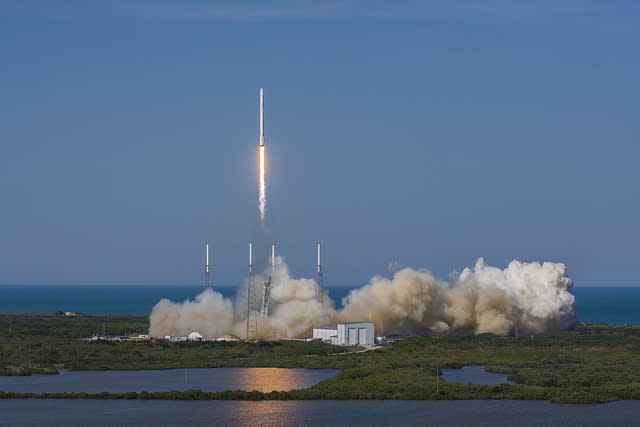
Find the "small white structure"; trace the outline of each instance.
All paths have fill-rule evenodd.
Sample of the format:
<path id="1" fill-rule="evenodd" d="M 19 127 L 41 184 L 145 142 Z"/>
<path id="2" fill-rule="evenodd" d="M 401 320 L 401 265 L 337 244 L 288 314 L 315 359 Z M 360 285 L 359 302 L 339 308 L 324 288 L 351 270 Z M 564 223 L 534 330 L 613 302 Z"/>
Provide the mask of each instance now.
<path id="1" fill-rule="evenodd" d="M 374 322 L 346 322 L 337 324 L 337 345 L 347 345 L 351 346 L 356 345 L 374 345 L 374 340 L 375 336 L 374 331 Z"/>
<path id="2" fill-rule="evenodd" d="M 332 337 L 337 337 L 338 332 L 336 327 L 325 326 L 323 327 L 313 328 L 313 335 L 312 339 L 319 339 L 326 343 L 330 343 Z"/>
<path id="3" fill-rule="evenodd" d="M 198 332 L 192 332 L 188 334 L 188 340 L 191 341 L 202 341 L 203 339 L 202 335 Z"/>
<path id="4" fill-rule="evenodd" d="M 231 335 L 223 335 L 219 337 L 217 337 L 209 338 L 209 341 L 226 342 L 238 341 L 240 340 L 236 337 Z"/>
<path id="5" fill-rule="evenodd" d="M 172 336 L 168 335 L 164 338 L 172 342 L 185 341 L 187 341 L 188 337 L 186 336 Z"/>

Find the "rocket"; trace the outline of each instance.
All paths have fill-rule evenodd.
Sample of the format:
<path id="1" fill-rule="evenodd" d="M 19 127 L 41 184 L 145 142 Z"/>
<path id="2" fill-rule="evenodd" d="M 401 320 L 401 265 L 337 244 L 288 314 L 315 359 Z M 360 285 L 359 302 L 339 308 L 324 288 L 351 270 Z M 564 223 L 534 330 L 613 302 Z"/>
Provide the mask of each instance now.
<path id="1" fill-rule="evenodd" d="M 206 257 L 205 272 L 208 273 L 209 273 L 209 245 L 207 242 L 206 247 Z"/>
<path id="2" fill-rule="evenodd" d="M 259 108 L 260 114 L 260 127 L 259 142 L 261 147 L 265 146 L 264 145 L 264 91 L 262 87 L 260 90 L 260 104 Z"/>
<path id="3" fill-rule="evenodd" d="M 259 146 L 258 155 L 259 177 L 259 202 L 260 218 L 262 222 L 264 222 L 266 211 L 266 190 L 265 167 L 265 152 L 266 150 L 264 144 L 264 91 L 261 87 L 259 97 L 260 101 L 259 110 L 260 114 L 259 121 Z"/>

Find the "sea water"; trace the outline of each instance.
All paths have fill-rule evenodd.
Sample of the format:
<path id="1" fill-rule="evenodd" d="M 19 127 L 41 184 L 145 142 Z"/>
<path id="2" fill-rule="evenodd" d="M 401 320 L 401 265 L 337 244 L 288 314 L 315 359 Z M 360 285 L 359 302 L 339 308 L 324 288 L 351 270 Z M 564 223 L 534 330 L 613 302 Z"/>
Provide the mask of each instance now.
<path id="1" fill-rule="evenodd" d="M 202 286 L 109 285 L 0 285 L 0 313 L 16 312 L 27 313 L 53 313 L 58 310 L 95 314 L 128 314 L 149 315 L 155 303 L 164 298 L 177 302 L 192 299 L 203 290 Z M 615 287 L 611 286 L 591 287 L 583 287 L 575 286 L 572 291 L 576 298 L 576 304 L 579 320 L 584 323 L 640 324 L 640 287 Z M 353 288 L 342 286 L 327 287 L 328 295 L 334 302 L 337 308 L 341 308 L 343 300 Z M 213 288 L 227 298 L 233 298 L 239 289 L 231 285 Z"/>

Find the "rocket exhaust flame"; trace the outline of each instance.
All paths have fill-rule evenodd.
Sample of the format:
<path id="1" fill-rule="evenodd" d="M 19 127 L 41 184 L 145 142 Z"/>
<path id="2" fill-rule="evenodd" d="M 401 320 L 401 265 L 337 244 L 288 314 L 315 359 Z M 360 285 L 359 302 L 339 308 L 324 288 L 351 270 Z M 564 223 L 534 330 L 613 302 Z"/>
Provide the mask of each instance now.
<path id="1" fill-rule="evenodd" d="M 266 211 L 266 190 L 265 167 L 265 148 L 263 144 L 259 148 L 259 204 L 260 216 L 261 222 L 264 222 Z"/>
<path id="2" fill-rule="evenodd" d="M 259 201 L 260 219 L 262 224 L 264 224 L 266 209 L 266 190 L 265 167 L 265 158 L 264 135 L 264 91 L 261 87 L 259 98 L 259 118 L 260 116 L 259 122 L 260 124 L 259 131 Z"/>

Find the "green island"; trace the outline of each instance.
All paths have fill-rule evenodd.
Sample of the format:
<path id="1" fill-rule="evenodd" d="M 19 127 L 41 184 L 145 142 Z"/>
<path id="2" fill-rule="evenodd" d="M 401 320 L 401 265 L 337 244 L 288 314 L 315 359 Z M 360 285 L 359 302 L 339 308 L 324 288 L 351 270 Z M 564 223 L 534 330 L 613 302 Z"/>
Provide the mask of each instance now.
<path id="1" fill-rule="evenodd" d="M 111 316 L 94 315 L 0 314 L 0 375 L 56 374 L 59 369 L 84 370 L 112 370 L 235 367 L 266 367 L 339 369 L 336 375 L 307 389 L 265 393 L 254 391 L 203 392 L 199 390 L 160 392 L 97 393 L 19 393 L 0 391 L 0 398 L 146 399 L 187 400 L 258 400 L 383 399 L 421 400 L 490 399 L 543 400 L 560 403 L 599 403 L 620 400 L 640 400 L 640 326 L 622 326 L 602 324 L 581 324 L 576 330 L 521 337 L 500 337 L 489 334 L 405 338 L 390 345 L 367 351 L 360 347 L 341 347 L 322 343 L 290 340 L 246 342 L 175 342 L 91 340 L 82 339 L 106 329 L 107 336 L 142 333 L 148 329 L 148 317 L 127 315 Z M 438 377 L 441 368 L 458 368 L 469 365 L 485 365 L 487 371 L 505 373 L 519 385 L 490 386 L 446 382 Z"/>

